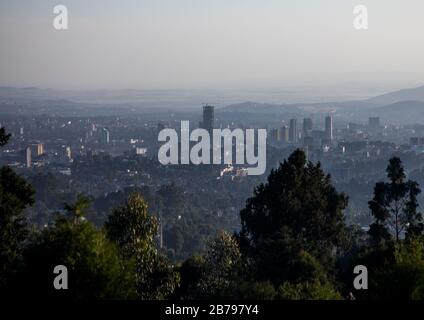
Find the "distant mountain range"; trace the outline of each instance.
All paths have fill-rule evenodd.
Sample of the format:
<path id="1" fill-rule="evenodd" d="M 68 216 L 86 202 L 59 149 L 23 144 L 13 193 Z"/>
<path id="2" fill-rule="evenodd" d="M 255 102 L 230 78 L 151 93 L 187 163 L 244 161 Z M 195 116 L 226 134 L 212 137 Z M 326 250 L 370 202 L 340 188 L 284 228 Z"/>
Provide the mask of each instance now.
<path id="1" fill-rule="evenodd" d="M 391 104 L 379 107 L 376 108 L 369 113 L 370 116 L 378 116 L 386 122 L 402 124 L 409 124 L 424 123 L 424 101 L 419 101 L 409 100 L 407 101 L 401 101 Z"/>
<path id="2" fill-rule="evenodd" d="M 420 101 L 424 102 L 424 85 L 419 87 L 410 89 L 403 89 L 398 91 L 387 93 L 367 100 L 370 102 L 379 105 L 385 105 L 392 104 L 403 101 Z"/>
<path id="3" fill-rule="evenodd" d="M 93 113 L 97 114 L 100 110 L 104 113 L 109 115 L 145 112 L 160 112 L 166 109 L 180 111 L 174 100 L 178 100 L 178 105 L 184 103 L 182 93 L 167 91 L 149 91 L 125 90 L 112 92 L 106 91 L 88 92 L 81 92 L 81 96 L 91 98 L 81 102 L 74 98 L 77 93 L 68 91 L 61 91 L 31 87 L 26 88 L 0 87 L 0 114 L 46 114 L 50 113 L 66 115 L 85 115 Z M 424 123 L 424 85 L 416 88 L 406 89 L 388 93 L 367 99 L 360 100 L 311 103 L 285 104 L 274 104 L 249 101 L 233 104 L 217 109 L 217 114 L 222 113 L 233 114 L 244 119 L 251 118 L 252 114 L 261 115 L 262 120 L 272 116 L 280 118 L 295 117 L 302 117 L 313 114 L 322 114 L 335 111 L 338 118 L 348 121 L 365 121 L 370 116 L 379 116 L 384 121 L 394 123 Z M 133 98 L 133 102 L 119 103 L 117 97 L 121 96 L 125 99 L 126 95 Z M 103 100 L 110 103 L 99 102 Z M 196 105 L 201 105 L 190 101 Z"/>
<path id="4" fill-rule="evenodd" d="M 266 114 L 273 113 L 279 116 L 288 113 L 296 113 L 300 116 L 304 116 L 305 113 L 318 114 L 327 113 L 331 111 L 336 111 L 337 115 L 347 121 L 364 121 L 370 116 L 379 116 L 384 121 L 395 123 L 411 123 L 424 122 L 424 86 L 415 88 L 405 89 L 388 93 L 368 99 L 338 102 L 315 103 L 309 104 L 266 104 L 254 102 L 247 102 L 231 105 L 221 109 L 222 112 L 233 113 L 233 112 L 256 113 Z"/>
<path id="5" fill-rule="evenodd" d="M 277 104 L 261 103 L 249 101 L 233 104 L 220 109 L 225 112 L 241 112 L 258 113 L 256 112 L 265 113 L 270 113 L 274 112 L 278 109 L 282 111 L 293 111 L 295 112 L 301 110 L 298 108 L 304 105 L 302 104 Z"/>

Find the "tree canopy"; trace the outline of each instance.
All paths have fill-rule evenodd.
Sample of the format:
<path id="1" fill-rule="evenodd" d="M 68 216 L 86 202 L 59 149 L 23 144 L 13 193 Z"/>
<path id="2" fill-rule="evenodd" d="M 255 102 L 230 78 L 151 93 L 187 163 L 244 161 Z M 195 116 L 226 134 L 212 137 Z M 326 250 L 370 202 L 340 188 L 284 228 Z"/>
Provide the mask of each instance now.
<path id="1" fill-rule="evenodd" d="M 23 247 L 23 243 L 28 234 L 28 230 L 24 213 L 25 208 L 34 204 L 34 191 L 30 185 L 22 178 L 18 175 L 8 166 L 4 166 L 0 168 L 0 289 L 6 286 L 9 279 L 15 274 L 21 260 L 22 251 Z M 6 144 L 10 135 L 6 134 L 4 128 L 0 128 L 0 147 Z"/>
<path id="2" fill-rule="evenodd" d="M 270 280 L 277 284 L 281 284 L 288 280 L 294 281 L 301 276 L 300 267 L 308 269 L 315 264 L 319 270 L 319 265 L 331 268 L 335 249 L 343 244 L 345 236 L 345 228 L 343 210 L 347 205 L 348 199 L 343 193 L 339 193 L 331 183 L 330 176 L 324 174 L 319 163 L 315 165 L 307 161 L 304 152 L 297 149 L 293 154 L 276 169 L 271 172 L 266 183 L 257 187 L 252 198 L 248 199 L 246 206 L 241 212 L 242 230 L 240 234 L 240 242 L 245 253 L 252 256 L 258 266 L 259 273 L 262 279 Z"/>
<path id="3" fill-rule="evenodd" d="M 156 239 L 158 228 L 158 223 L 156 218 L 148 214 L 148 209 L 147 204 L 139 194 L 132 193 L 124 205 L 114 209 L 105 225 L 106 231 L 110 240 L 117 244 L 124 259 L 129 259 L 133 261 L 135 265 L 133 272 L 136 280 L 136 285 L 138 294 L 141 299 L 163 299 L 172 294 L 179 281 L 178 273 L 174 272 L 164 256 L 159 253 L 156 247 Z"/>
<path id="4" fill-rule="evenodd" d="M 401 160 L 395 156 L 389 160 L 389 164 L 386 170 L 389 182 L 377 182 L 374 189 L 374 197 L 369 203 L 369 207 L 375 220 L 370 227 L 369 233 L 376 244 L 380 244 L 384 241 L 391 240 L 399 241 L 400 237 L 404 232 L 408 236 L 414 236 L 422 234 L 423 228 L 422 215 L 418 210 L 418 202 L 417 197 L 421 191 L 417 182 L 411 180 L 407 180 Z"/>

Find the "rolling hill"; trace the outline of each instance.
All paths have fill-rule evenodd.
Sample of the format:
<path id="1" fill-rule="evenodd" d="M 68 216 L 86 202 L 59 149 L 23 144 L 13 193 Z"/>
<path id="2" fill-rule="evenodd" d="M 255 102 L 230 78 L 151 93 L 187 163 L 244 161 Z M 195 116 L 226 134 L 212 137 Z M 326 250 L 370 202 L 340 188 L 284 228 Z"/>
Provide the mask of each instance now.
<path id="1" fill-rule="evenodd" d="M 387 105 L 392 104 L 403 101 L 420 101 L 424 102 L 424 85 L 419 87 L 410 89 L 404 89 L 397 91 L 388 93 L 368 99 L 369 102 L 380 105 Z"/>

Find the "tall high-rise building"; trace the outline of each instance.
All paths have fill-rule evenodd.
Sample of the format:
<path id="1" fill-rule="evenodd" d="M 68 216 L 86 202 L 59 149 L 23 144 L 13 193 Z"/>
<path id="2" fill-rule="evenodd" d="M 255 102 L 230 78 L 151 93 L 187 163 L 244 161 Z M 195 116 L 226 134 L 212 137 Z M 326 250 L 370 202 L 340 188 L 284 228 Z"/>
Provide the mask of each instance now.
<path id="1" fill-rule="evenodd" d="M 380 126 L 380 118 L 378 117 L 369 117 L 368 124 L 369 130 L 374 132 L 379 130 Z"/>
<path id="2" fill-rule="evenodd" d="M 297 119 L 292 119 L 290 120 L 289 137 L 289 141 L 292 143 L 298 143 L 298 132 L 297 123 Z"/>
<path id="3" fill-rule="evenodd" d="M 205 129 L 211 134 L 213 129 L 214 129 L 214 106 L 208 105 L 204 105 L 203 108 L 203 117 L 202 128 Z"/>
<path id="4" fill-rule="evenodd" d="M 38 143 L 37 146 L 37 156 L 43 155 L 44 153 L 44 144 L 42 143 Z"/>
<path id="5" fill-rule="evenodd" d="M 328 115 L 325 119 L 325 138 L 330 141 L 334 140 L 333 139 L 333 119 L 331 115 Z"/>
<path id="6" fill-rule="evenodd" d="M 87 137 L 92 137 L 96 134 L 94 133 L 97 132 L 97 128 L 95 124 L 94 123 L 90 123 L 88 132 L 87 133 Z"/>
<path id="7" fill-rule="evenodd" d="M 271 130 L 271 134 L 270 135 L 272 140 L 277 141 L 279 141 L 280 137 L 279 129 L 275 128 L 274 128 Z"/>
<path id="8" fill-rule="evenodd" d="M 26 166 L 27 168 L 31 168 L 32 166 L 32 158 L 31 149 L 32 148 L 28 147 L 26 149 Z"/>
<path id="9" fill-rule="evenodd" d="M 310 135 L 313 128 L 313 123 L 311 118 L 304 118 L 303 120 L 302 135 L 303 137 L 308 136 Z"/>
<path id="10" fill-rule="evenodd" d="M 281 141 L 287 143 L 289 140 L 289 127 L 285 125 L 281 127 L 280 132 L 280 137 Z"/>
<path id="11" fill-rule="evenodd" d="M 72 156 L 71 147 L 67 146 L 65 149 L 65 153 L 66 157 L 70 160 L 72 159 Z"/>
<path id="12" fill-rule="evenodd" d="M 31 154 L 33 157 L 37 157 L 43 155 L 45 152 L 44 148 L 44 144 L 40 142 L 33 142 L 28 146 L 31 150 Z"/>
<path id="13" fill-rule="evenodd" d="M 109 144 L 110 140 L 110 134 L 108 129 L 104 128 L 103 128 L 101 132 L 101 135 L 100 140 L 101 144 Z"/>

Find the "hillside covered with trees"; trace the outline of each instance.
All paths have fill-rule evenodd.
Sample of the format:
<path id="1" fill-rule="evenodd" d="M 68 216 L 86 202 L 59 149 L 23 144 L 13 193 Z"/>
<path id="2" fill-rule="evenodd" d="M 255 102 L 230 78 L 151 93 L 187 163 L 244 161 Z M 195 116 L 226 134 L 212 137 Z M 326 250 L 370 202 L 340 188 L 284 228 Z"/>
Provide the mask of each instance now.
<path id="1" fill-rule="evenodd" d="M 303 151 L 297 149 L 269 175 L 266 182 L 258 185 L 240 213 L 241 229 L 233 235 L 221 230 L 205 249 L 182 261 L 170 261 L 158 244 L 159 222 L 148 210 L 149 203 L 140 193 L 134 192 L 117 207 L 112 209 L 102 227 L 97 226 L 87 218 L 91 204 L 84 195 L 78 195 L 75 202 L 65 204 L 63 212 L 57 213 L 53 223 L 41 228 L 26 223 L 25 208 L 34 205 L 34 188 L 7 166 L 0 168 L 0 295 L 10 298 L 94 299 L 187 300 L 222 299 L 325 299 L 329 300 L 348 299 L 368 300 L 387 299 L 424 299 L 424 244 L 422 216 L 416 199 L 421 191 L 418 183 L 407 179 L 401 160 L 397 158 L 390 159 L 387 169 L 387 180 L 376 184 L 368 205 L 374 220 L 367 231 L 346 224 L 344 215 L 349 199 L 344 193 L 338 192 L 319 164 L 308 162 Z M 53 285 L 54 270 L 57 265 L 66 266 L 69 274 L 68 290 L 56 290 Z M 369 281 L 367 290 L 356 290 L 353 285 L 355 275 L 352 270 L 358 265 L 367 266 Z M 0 143 L 3 147 L 9 138 L 5 131 L 0 129 Z"/>

